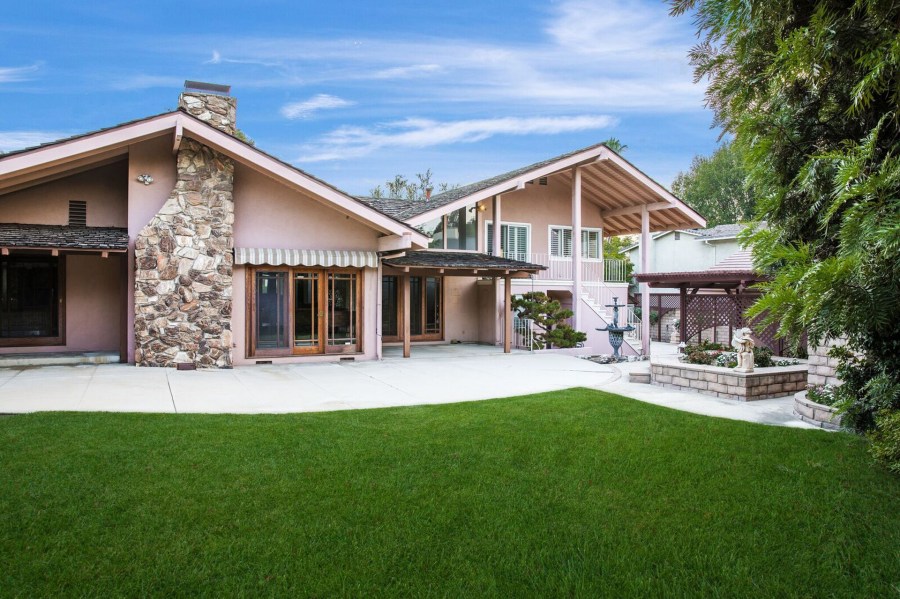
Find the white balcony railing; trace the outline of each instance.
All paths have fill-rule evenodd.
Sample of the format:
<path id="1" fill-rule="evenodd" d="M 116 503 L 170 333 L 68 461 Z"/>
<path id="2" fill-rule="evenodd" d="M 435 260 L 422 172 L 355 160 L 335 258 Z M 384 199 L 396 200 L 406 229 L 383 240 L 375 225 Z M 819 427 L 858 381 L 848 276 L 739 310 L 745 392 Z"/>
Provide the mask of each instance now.
<path id="1" fill-rule="evenodd" d="M 626 264 L 624 260 L 608 259 L 601 261 L 584 259 L 582 263 L 582 282 L 589 282 L 625 282 Z M 573 281 L 573 267 L 571 259 L 565 258 L 553 257 L 547 254 L 533 253 L 524 258 L 518 256 L 514 259 L 524 259 L 530 262 L 547 266 L 547 270 L 541 272 L 536 275 L 536 280 Z"/>

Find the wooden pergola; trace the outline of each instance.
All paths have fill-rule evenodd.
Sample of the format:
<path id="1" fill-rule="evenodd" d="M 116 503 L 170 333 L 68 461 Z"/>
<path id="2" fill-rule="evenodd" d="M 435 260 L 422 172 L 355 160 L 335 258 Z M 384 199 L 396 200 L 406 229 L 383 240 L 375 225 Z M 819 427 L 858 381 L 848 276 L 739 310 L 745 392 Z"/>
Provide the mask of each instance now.
<path id="1" fill-rule="evenodd" d="M 525 278 L 547 268 L 545 266 L 478 253 L 468 252 L 446 252 L 418 250 L 383 257 L 382 265 L 394 269 L 401 275 L 401 293 L 403 308 L 402 328 L 403 350 L 403 358 L 409 358 L 411 354 L 410 307 L 410 276 L 448 276 L 485 277 L 504 280 L 504 330 L 503 341 L 504 353 L 510 353 L 512 333 L 511 286 L 511 278 Z"/>

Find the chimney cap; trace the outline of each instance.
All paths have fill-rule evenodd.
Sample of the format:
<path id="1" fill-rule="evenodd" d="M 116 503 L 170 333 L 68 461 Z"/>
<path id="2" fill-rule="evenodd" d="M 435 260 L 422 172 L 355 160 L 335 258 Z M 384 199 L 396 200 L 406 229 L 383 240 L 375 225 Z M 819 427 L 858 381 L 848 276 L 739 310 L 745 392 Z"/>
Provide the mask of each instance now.
<path id="1" fill-rule="evenodd" d="M 216 94 L 229 95 L 231 90 L 231 86 L 219 84 L 202 82 L 189 80 L 185 80 L 184 85 L 185 91 L 193 91 Z"/>

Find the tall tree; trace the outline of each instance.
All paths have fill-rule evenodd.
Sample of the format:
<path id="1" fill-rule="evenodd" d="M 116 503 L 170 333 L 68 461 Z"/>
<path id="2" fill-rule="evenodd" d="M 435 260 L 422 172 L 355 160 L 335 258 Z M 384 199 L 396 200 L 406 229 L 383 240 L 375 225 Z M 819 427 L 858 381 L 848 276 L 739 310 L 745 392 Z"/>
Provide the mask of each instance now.
<path id="1" fill-rule="evenodd" d="M 679 173 L 673 183 L 672 188 L 674 193 L 707 218 L 708 226 L 730 223 L 749 221 L 754 216 L 755 194 L 753 186 L 747 182 L 747 171 L 743 163 L 743 157 L 737 145 L 729 141 L 724 143 L 709 157 L 695 156 L 688 171 Z"/>
<path id="2" fill-rule="evenodd" d="M 380 185 L 370 190 L 370 196 L 377 198 L 389 198 L 411 200 L 422 200 L 435 190 L 432 171 L 429 167 L 424 173 L 417 173 L 414 181 L 402 175 L 398 174 L 391 180 L 386 181 L 384 186 Z M 456 187 L 447 183 L 440 183 L 437 187 L 437 192 L 440 193 Z"/>
<path id="3" fill-rule="evenodd" d="M 895 0 L 806 0 L 671 0 L 673 14 L 693 13 L 702 41 L 691 53 L 697 79 L 708 78 L 707 100 L 719 125 L 734 134 L 750 165 L 750 180 L 760 196 L 756 217 L 768 220 L 769 228 L 750 233 L 744 238 L 752 244 L 756 264 L 774 277 L 762 287 L 766 293 L 750 313 L 779 324 L 781 333 L 795 339 L 806 329 L 814 341 L 841 336 L 848 338 L 848 349 L 841 358 L 839 395 L 848 421 L 860 430 L 875 430 L 876 444 L 891 438 L 900 445 L 900 300 L 900 68 L 900 3 Z"/>

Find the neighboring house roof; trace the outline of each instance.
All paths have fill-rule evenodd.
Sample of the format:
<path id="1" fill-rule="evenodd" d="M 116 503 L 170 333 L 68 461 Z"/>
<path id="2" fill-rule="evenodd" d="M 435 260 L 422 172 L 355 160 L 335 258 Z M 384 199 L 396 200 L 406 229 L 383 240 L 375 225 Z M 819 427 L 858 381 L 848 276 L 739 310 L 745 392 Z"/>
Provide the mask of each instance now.
<path id="1" fill-rule="evenodd" d="M 710 272 L 721 271 L 727 271 L 732 272 L 736 271 L 743 272 L 753 272 L 753 260 L 751 250 L 739 250 L 713 266 L 706 270 Z"/>
<path id="2" fill-rule="evenodd" d="M 175 111 L 164 113 L 77 135 L 0 156 L 0 191 L 20 188 L 43 176 L 56 174 L 68 168 L 78 167 L 126 154 L 130 145 L 138 141 L 162 135 L 170 130 L 174 131 L 173 143 L 177 146 L 182 135 L 186 135 L 291 186 L 296 187 L 387 234 L 409 235 L 416 245 L 426 246 L 428 237 L 405 223 L 378 210 L 320 179 L 200 120 L 180 109 Z"/>
<path id="3" fill-rule="evenodd" d="M 418 201 L 397 212 L 398 217 L 413 225 L 419 225 L 456 209 L 502 194 L 509 194 L 524 188 L 526 184 L 545 177 L 578 171 L 582 174 L 582 200 L 600 206 L 606 229 L 612 234 L 634 233 L 641 230 L 641 213 L 646 208 L 650 215 L 650 226 L 652 231 L 686 228 L 705 224 L 705 219 L 673 194 L 604 144 L 595 145 L 564 154 L 432 196 L 429 200 Z"/>
<path id="4" fill-rule="evenodd" d="M 520 271 L 535 271 L 547 270 L 545 266 L 481 253 L 467 252 L 453 252 L 426 250 L 420 251 L 410 251 L 399 257 L 394 258 L 386 257 L 382 261 L 388 266 L 405 267 L 445 268 L 456 269 L 482 269 Z"/>
<path id="5" fill-rule="evenodd" d="M 127 229 L 116 227 L 76 227 L 64 225 L 44 225 L 0 223 L 0 247 L 67 249 L 118 251 L 127 251 L 129 239 Z"/>
<path id="6" fill-rule="evenodd" d="M 767 277 L 758 273 L 753 269 L 752 254 L 750 250 L 741 250 L 704 271 L 653 273 L 638 274 L 634 276 L 639 283 L 646 283 L 651 287 L 674 287 L 703 288 L 707 289 L 745 287 L 750 284 L 766 279 Z"/>
<path id="7" fill-rule="evenodd" d="M 689 230 L 684 232 L 697 234 L 701 239 L 708 240 L 724 238 L 735 238 L 748 224 L 736 223 L 718 225 L 710 228 Z"/>

